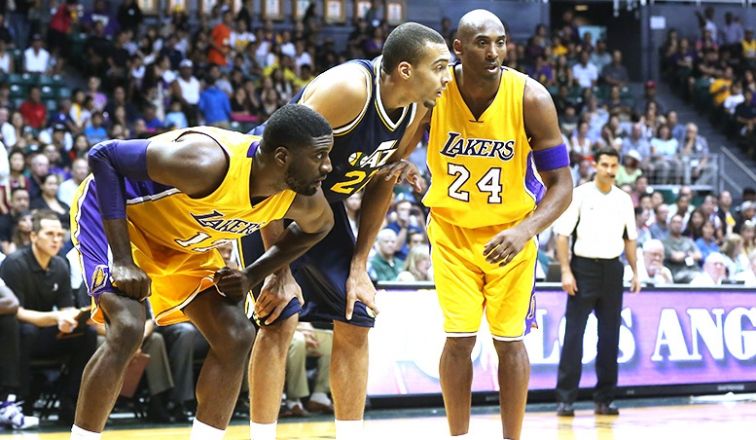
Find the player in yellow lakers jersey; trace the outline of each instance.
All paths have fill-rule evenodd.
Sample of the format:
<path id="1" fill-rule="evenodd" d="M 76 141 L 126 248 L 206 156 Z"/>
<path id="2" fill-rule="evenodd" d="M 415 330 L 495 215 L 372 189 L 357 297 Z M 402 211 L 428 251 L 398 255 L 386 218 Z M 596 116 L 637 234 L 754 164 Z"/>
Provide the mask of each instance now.
<path id="1" fill-rule="evenodd" d="M 237 303 L 245 291 L 262 281 L 265 276 L 296 258 L 325 236 L 333 224 L 333 216 L 319 186 L 332 169 L 328 155 L 333 143 L 332 129 L 323 117 L 303 105 L 284 106 L 272 115 L 261 138 L 209 127 L 201 127 L 172 131 L 146 140 L 108 141 L 98 144 L 88 153 L 93 175 L 82 183 L 71 212 L 73 241 L 80 253 L 87 287 L 95 305 L 95 320 L 108 324 L 107 339 L 91 359 L 84 372 L 71 439 L 98 439 L 122 385 L 125 368 L 142 341 L 146 311 L 141 302 L 149 297 L 158 325 L 190 320 L 208 340 L 210 348 L 196 387 L 198 406 L 191 439 L 221 439 L 231 415 L 254 336 L 254 328 Z M 284 217 L 293 220 L 281 239 L 265 254 L 240 272 L 226 268 L 217 247 Z"/>
<path id="2" fill-rule="evenodd" d="M 522 340 L 535 318 L 533 291 L 537 249 L 536 235 L 554 221 L 569 206 L 572 190 L 566 147 L 562 143 L 554 104 L 544 87 L 521 73 L 501 66 L 506 56 L 506 35 L 501 20 L 486 10 L 474 10 L 461 18 L 453 48 L 461 63 L 453 66 L 453 78 L 433 109 L 430 121 L 430 137 L 427 160 L 431 173 L 431 186 L 423 201 L 430 209 L 428 230 L 438 296 L 443 312 L 447 339 L 440 362 L 440 378 L 451 436 L 467 435 L 469 422 L 472 376 L 471 354 L 482 316 L 485 312 L 499 360 L 501 416 L 504 438 L 519 439 L 526 400 L 529 375 L 529 360 Z"/>

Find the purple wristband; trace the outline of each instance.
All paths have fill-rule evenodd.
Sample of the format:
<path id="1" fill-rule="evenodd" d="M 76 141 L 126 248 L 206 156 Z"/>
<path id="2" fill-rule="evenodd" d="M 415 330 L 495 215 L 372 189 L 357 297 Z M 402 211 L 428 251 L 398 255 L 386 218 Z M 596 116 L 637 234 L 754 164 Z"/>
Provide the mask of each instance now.
<path id="1" fill-rule="evenodd" d="M 98 143 L 88 152 L 88 161 L 98 189 L 101 196 L 97 197 L 101 215 L 105 219 L 126 219 L 126 211 L 125 178 L 137 181 L 148 180 L 146 157 L 146 150 L 150 140 L 111 140 Z"/>
<path id="2" fill-rule="evenodd" d="M 562 144 L 542 150 L 535 150 L 532 152 L 537 171 L 549 171 L 560 168 L 569 166 L 569 157 L 566 146 L 563 142 Z"/>

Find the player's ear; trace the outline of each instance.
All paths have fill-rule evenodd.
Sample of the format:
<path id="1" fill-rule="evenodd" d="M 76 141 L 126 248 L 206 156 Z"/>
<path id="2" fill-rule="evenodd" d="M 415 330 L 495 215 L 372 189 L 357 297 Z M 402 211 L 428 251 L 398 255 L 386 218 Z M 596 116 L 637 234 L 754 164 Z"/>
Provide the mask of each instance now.
<path id="1" fill-rule="evenodd" d="M 455 55 L 458 59 L 462 54 L 462 44 L 461 40 L 455 38 L 453 41 L 452 46 Z"/>
<path id="2" fill-rule="evenodd" d="M 412 66 L 409 62 L 405 61 L 401 61 L 397 67 L 397 70 L 400 76 L 404 79 L 409 79 L 412 74 Z"/>
<path id="3" fill-rule="evenodd" d="M 291 157 L 290 152 L 287 148 L 283 146 L 278 146 L 274 151 L 273 155 L 274 161 L 277 165 L 285 167 L 289 162 Z"/>

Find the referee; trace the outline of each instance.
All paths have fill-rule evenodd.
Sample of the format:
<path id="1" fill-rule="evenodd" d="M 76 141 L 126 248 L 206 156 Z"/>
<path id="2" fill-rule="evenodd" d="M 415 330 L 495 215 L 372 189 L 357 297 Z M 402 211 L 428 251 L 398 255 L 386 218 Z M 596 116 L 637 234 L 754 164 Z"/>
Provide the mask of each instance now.
<path id="1" fill-rule="evenodd" d="M 631 291 L 636 294 L 640 289 L 636 266 L 636 229 L 633 204 L 629 195 L 614 185 L 619 163 L 619 155 L 614 149 L 606 148 L 597 152 L 595 165 L 596 173 L 594 181 L 583 184 L 574 189 L 572 203 L 555 224 L 554 229 L 557 236 L 557 252 L 562 272 L 562 287 L 569 294 L 566 309 L 566 327 L 558 371 L 557 392 L 557 415 L 570 417 L 574 415 L 573 404 L 577 397 L 582 365 L 584 332 L 589 314 L 594 311 L 598 321 L 598 335 L 597 356 L 595 365 L 597 382 L 594 394 L 595 413 L 602 415 L 618 415 L 620 411 L 612 404 L 618 377 L 618 345 L 623 293 L 623 265 L 619 258 L 623 250 L 633 272 Z M 570 262 L 569 236 L 573 236 L 573 254 Z"/>

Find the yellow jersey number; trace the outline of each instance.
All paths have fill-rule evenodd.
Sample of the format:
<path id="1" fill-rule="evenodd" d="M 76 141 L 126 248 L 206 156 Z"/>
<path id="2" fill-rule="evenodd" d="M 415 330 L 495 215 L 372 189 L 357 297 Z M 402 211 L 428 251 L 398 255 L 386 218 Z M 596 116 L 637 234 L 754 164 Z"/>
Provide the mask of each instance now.
<path id="1" fill-rule="evenodd" d="M 335 184 L 331 187 L 331 191 L 338 193 L 350 195 L 363 189 L 364 187 L 378 170 L 374 170 L 368 174 L 366 171 L 360 170 L 354 170 L 345 174 L 346 180 Z"/>

